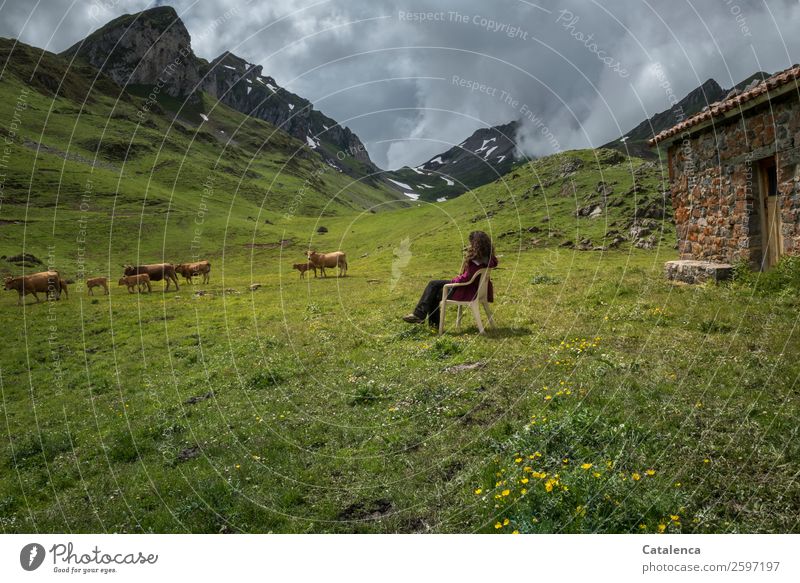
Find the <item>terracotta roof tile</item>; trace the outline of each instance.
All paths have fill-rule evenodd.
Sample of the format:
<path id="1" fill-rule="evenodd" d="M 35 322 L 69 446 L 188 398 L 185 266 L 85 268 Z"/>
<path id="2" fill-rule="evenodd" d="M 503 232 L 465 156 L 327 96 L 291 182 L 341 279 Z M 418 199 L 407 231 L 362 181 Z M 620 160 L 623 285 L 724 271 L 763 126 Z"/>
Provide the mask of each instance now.
<path id="1" fill-rule="evenodd" d="M 660 142 L 684 131 L 689 128 L 712 118 L 717 117 L 754 99 L 763 94 L 796 80 L 800 79 L 800 65 L 796 65 L 766 79 L 751 89 L 742 92 L 729 98 L 710 104 L 705 110 L 688 118 L 668 129 L 664 130 L 648 141 L 649 146 L 653 146 Z"/>

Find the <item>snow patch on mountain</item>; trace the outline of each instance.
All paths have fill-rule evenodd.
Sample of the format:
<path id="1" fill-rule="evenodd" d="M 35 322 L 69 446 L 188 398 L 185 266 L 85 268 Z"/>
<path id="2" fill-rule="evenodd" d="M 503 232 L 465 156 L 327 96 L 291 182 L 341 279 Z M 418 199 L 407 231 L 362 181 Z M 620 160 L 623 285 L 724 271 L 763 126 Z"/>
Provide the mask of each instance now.
<path id="1" fill-rule="evenodd" d="M 483 142 L 480 148 L 476 150 L 475 149 L 475 153 L 479 153 L 484 151 L 487 147 L 489 143 L 494 142 L 496 142 L 496 137 L 492 137 L 492 138 L 485 140 L 483 140 Z"/>
<path id="2" fill-rule="evenodd" d="M 407 184 L 406 184 L 392 179 L 388 179 L 389 181 L 406 190 L 412 190 L 412 187 Z"/>

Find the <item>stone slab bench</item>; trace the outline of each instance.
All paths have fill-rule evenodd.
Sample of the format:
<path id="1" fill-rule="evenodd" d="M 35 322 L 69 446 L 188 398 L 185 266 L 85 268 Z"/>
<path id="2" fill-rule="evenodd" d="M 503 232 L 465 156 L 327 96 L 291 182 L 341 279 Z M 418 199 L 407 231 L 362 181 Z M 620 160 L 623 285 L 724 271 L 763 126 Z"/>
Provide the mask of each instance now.
<path id="1" fill-rule="evenodd" d="M 666 262 L 664 269 L 665 277 L 669 280 L 692 284 L 702 283 L 709 280 L 718 282 L 732 278 L 733 268 L 731 264 L 696 260 L 675 260 Z"/>

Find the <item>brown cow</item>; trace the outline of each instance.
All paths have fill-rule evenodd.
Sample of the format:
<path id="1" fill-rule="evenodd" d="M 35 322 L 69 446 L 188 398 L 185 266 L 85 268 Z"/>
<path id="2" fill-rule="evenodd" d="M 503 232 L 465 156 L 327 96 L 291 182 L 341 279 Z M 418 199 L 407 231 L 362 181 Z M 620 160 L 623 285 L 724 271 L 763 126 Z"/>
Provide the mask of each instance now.
<path id="1" fill-rule="evenodd" d="M 68 285 L 66 281 L 64 279 L 60 279 L 61 290 L 65 296 L 65 299 L 68 299 Z"/>
<path id="2" fill-rule="evenodd" d="M 304 280 L 306 271 L 313 270 L 316 278 L 316 267 L 311 262 L 305 263 L 293 264 L 293 269 L 300 271 L 300 278 Z"/>
<path id="3" fill-rule="evenodd" d="M 98 277 L 96 278 L 87 279 L 86 284 L 88 291 L 88 295 L 93 295 L 93 288 L 98 287 L 102 287 L 105 291 L 104 295 L 109 295 L 108 284 L 108 279 L 105 277 Z"/>
<path id="4" fill-rule="evenodd" d="M 15 290 L 19 293 L 18 305 L 22 305 L 24 296 L 28 294 L 33 294 L 36 299 L 37 303 L 41 301 L 36 293 L 46 293 L 46 297 L 53 296 L 56 300 L 60 296 L 62 280 L 58 271 L 47 271 L 25 276 L 13 277 L 5 277 L 4 290 Z"/>
<path id="5" fill-rule="evenodd" d="M 323 277 L 326 277 L 325 268 L 335 267 L 339 267 L 339 277 L 346 276 L 347 268 L 346 254 L 340 251 L 328 253 L 318 253 L 312 250 L 308 250 L 307 255 L 308 261 L 321 271 Z"/>
<path id="6" fill-rule="evenodd" d="M 125 285 L 128 289 L 129 294 L 134 293 L 134 287 L 138 286 L 139 293 L 143 292 L 141 287 L 146 286 L 149 294 L 151 292 L 150 277 L 145 273 L 121 277 L 118 283 L 119 286 Z"/>
<path id="7" fill-rule="evenodd" d="M 179 287 L 174 265 L 170 263 L 163 263 L 161 264 L 155 264 L 135 266 L 124 265 L 124 276 L 131 276 L 141 274 L 147 274 L 150 281 L 161 281 L 163 278 L 166 282 L 166 286 L 165 291 L 169 291 L 171 281 L 174 282 L 177 291 Z"/>
<path id="8" fill-rule="evenodd" d="M 210 262 L 206 260 L 202 260 L 202 261 L 190 263 L 183 263 L 175 266 L 175 272 L 181 274 L 191 285 L 193 282 L 191 277 L 202 275 L 202 283 L 205 284 L 209 283 L 210 279 L 210 272 L 211 266 Z"/>

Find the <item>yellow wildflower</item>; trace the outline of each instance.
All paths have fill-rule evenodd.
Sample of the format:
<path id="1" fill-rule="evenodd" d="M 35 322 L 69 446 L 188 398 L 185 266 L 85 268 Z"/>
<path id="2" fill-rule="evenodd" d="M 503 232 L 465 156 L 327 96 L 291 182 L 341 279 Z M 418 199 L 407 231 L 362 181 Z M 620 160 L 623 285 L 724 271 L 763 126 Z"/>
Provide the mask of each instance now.
<path id="1" fill-rule="evenodd" d="M 631 477 L 635 481 L 639 481 L 641 478 L 640 474 L 636 472 L 634 472 Z"/>
<path id="2" fill-rule="evenodd" d="M 649 476 L 653 476 L 656 473 L 654 469 L 649 469 L 645 471 L 645 474 Z"/>
<path id="3" fill-rule="evenodd" d="M 585 463 L 581 465 L 581 467 L 582 469 L 587 470 L 593 467 L 593 464 L 591 463 Z"/>
<path id="4" fill-rule="evenodd" d="M 503 522 L 503 526 L 505 526 L 509 524 L 510 520 L 507 518 L 505 518 Z"/>
<path id="5" fill-rule="evenodd" d="M 662 523 L 661 522 L 658 526 L 658 532 L 661 533 L 665 532 L 666 528 L 666 525 Z"/>
<path id="6" fill-rule="evenodd" d="M 479 495 L 481 494 L 483 490 L 480 488 L 478 488 L 474 490 L 475 495 Z"/>
<path id="7" fill-rule="evenodd" d="M 498 522 L 494 525 L 495 529 L 498 529 L 502 528 L 502 524 L 499 522 Z"/>
<path id="8" fill-rule="evenodd" d="M 508 489 L 506 489 L 501 492 L 502 495 L 504 497 L 508 496 L 510 494 L 510 490 Z"/>

